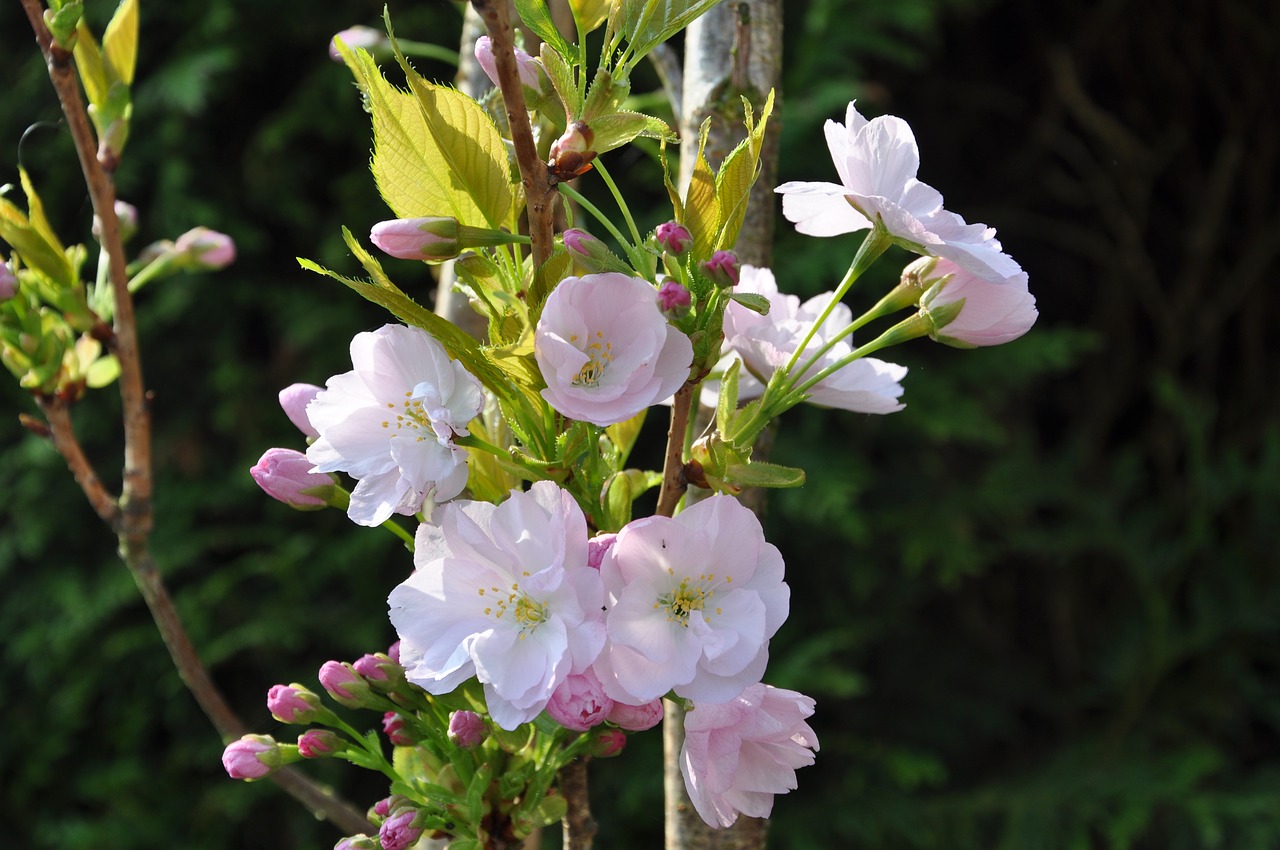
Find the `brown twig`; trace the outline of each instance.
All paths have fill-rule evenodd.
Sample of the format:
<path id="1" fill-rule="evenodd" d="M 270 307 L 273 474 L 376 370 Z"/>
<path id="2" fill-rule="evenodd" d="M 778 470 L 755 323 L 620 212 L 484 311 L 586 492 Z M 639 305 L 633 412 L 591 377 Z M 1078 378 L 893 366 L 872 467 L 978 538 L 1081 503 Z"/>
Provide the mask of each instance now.
<path id="1" fill-rule="evenodd" d="M 568 805 L 568 809 L 563 821 L 563 850 L 591 850 L 593 840 L 597 830 L 597 825 L 590 811 L 588 789 L 587 762 L 583 757 L 571 762 L 560 770 L 558 778 L 558 786 Z"/>
<path id="2" fill-rule="evenodd" d="M 661 486 L 655 513 L 662 516 L 670 517 L 674 515 L 676 506 L 687 487 L 687 481 L 684 474 L 683 450 L 693 396 L 696 385 L 687 381 L 676 393 L 673 400 Z"/>
<path id="3" fill-rule="evenodd" d="M 142 371 L 133 303 L 129 290 L 126 257 L 115 207 L 115 188 L 108 169 L 116 166 L 115 159 L 103 166 L 82 99 L 70 52 L 54 43 L 38 0 L 20 0 L 42 53 L 74 143 L 99 226 L 99 240 L 107 257 L 109 278 L 115 301 L 114 323 L 109 334 L 98 329 L 119 361 L 125 448 L 122 491 L 118 501 L 109 494 L 83 452 L 72 428 L 67 403 L 57 398 L 39 400 L 49 423 L 50 435 L 94 509 L 119 537 L 121 557 L 135 579 L 182 679 L 224 740 L 241 736 L 246 728 L 222 697 L 194 649 L 149 550 L 149 536 L 153 526 L 151 432 L 150 412 Z M 301 774 L 280 770 L 271 776 L 279 785 L 314 811 L 333 820 L 345 832 L 368 832 L 374 829 L 358 810 Z"/>
<path id="4" fill-rule="evenodd" d="M 483 20 L 492 42 L 495 64 L 520 173 L 525 192 L 535 274 L 551 255 L 554 235 L 553 221 L 555 201 L 557 194 L 546 163 L 538 156 L 514 52 L 513 32 L 508 17 L 506 0 L 472 0 L 472 5 Z"/>

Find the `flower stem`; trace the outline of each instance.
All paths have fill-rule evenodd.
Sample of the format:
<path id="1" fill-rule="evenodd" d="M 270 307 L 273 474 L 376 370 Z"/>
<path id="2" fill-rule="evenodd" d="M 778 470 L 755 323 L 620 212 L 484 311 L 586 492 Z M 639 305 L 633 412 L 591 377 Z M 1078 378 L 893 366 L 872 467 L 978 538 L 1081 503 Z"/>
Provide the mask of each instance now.
<path id="1" fill-rule="evenodd" d="M 602 224 L 619 243 L 630 258 L 634 261 L 632 244 L 599 209 L 576 190 L 566 183 L 560 183 L 557 188 L 560 192 L 573 200 Z"/>
<path id="2" fill-rule="evenodd" d="M 614 181 L 598 156 L 594 163 L 596 169 L 608 187 L 616 202 L 627 224 L 632 236 L 632 244 L 639 246 L 642 240 L 628 206 Z"/>

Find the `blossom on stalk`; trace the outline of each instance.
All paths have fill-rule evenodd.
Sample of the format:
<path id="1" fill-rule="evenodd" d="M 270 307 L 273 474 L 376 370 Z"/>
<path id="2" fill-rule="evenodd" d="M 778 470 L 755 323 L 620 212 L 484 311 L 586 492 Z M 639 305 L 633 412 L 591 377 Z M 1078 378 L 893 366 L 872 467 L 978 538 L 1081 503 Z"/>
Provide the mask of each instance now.
<path id="1" fill-rule="evenodd" d="M 654 239 L 664 251 L 677 256 L 683 255 L 693 247 L 695 241 L 688 228 L 676 221 L 669 221 L 661 224 L 655 229 Z"/>
<path id="2" fill-rule="evenodd" d="M 423 829 L 415 825 L 418 813 L 415 809 L 405 808 L 387 818 L 379 827 L 379 842 L 382 850 L 406 850 L 414 845 L 422 835 Z"/>
<path id="3" fill-rule="evenodd" d="M 733 251 L 720 250 L 713 253 L 708 260 L 700 264 L 700 268 L 715 285 L 722 288 L 735 287 L 740 281 L 740 268 L 739 259 Z"/>
<path id="4" fill-rule="evenodd" d="M 663 315 L 674 318 L 680 318 L 688 314 L 692 304 L 692 295 L 688 289 L 674 280 L 665 280 L 660 286 L 658 292 L 658 302 Z"/>
<path id="5" fill-rule="evenodd" d="M 691 802 L 706 824 L 724 828 L 733 824 L 740 813 L 759 818 L 770 816 L 774 796 L 797 788 L 795 770 L 813 763 L 819 740 L 805 721 L 814 711 L 814 700 L 799 693 L 755 683 L 734 699 L 721 704 L 700 703 L 685 716 L 685 739 L 680 756 L 681 770 Z"/>
<path id="6" fill-rule="evenodd" d="M 439 502 L 457 496 L 467 484 L 466 452 L 452 442 L 455 435 L 467 435 L 467 425 L 483 407 L 482 385 L 457 361 L 452 361 L 439 343 L 419 328 L 388 324 L 377 331 L 357 334 L 350 345 L 354 370 L 331 378 L 307 409 L 309 420 L 320 436 L 306 451 L 317 472 L 345 471 L 359 481 L 350 496 L 349 517 L 360 525 L 377 526 L 394 514 L 412 515 L 421 509 L 428 498 Z"/>
<path id="7" fill-rule="evenodd" d="M 917 253 L 948 258 L 980 277 L 998 281 L 1019 272 L 1019 265 L 1000 250 L 999 244 L 990 238 L 994 231 L 981 224 L 968 225 L 961 217 L 945 210 L 941 193 L 915 178 L 919 165 L 919 152 L 912 130 L 903 119 L 885 115 L 867 121 L 850 102 L 844 125 L 829 120 L 825 126 L 826 140 L 841 182 L 788 182 L 774 190 L 783 195 L 783 214 L 802 233 L 815 236 L 833 236 L 870 228 L 878 221 L 896 242 Z"/>
<path id="8" fill-rule="evenodd" d="M 835 294 L 827 291 L 802 303 L 797 296 L 780 293 L 771 270 L 744 265 L 738 291 L 762 295 L 770 302 L 768 315 L 761 315 L 735 302 L 726 307 L 724 320 L 725 350 L 741 358 L 748 371 L 739 376 L 739 399 L 750 399 L 763 393 L 763 383 L 778 369 L 786 367 Z M 886 414 L 900 410 L 905 406 L 898 400 L 904 392 L 900 382 L 907 372 L 906 367 L 863 356 L 844 366 L 808 390 L 808 401 L 812 404 L 863 413 Z M 821 326 L 814 333 L 798 363 L 802 363 L 852 322 L 851 310 L 842 303 L 836 303 Z M 795 381 L 797 385 L 851 353 L 852 347 L 847 338 L 839 341 Z"/>
<path id="9" fill-rule="evenodd" d="M 783 560 L 777 548 L 765 541 L 761 525 L 753 513 L 731 497 L 717 495 L 698 503 L 673 518 L 654 516 L 631 522 L 621 530 L 600 567 L 609 603 L 605 621 L 609 640 L 594 667 L 608 695 L 616 701 L 639 706 L 672 691 L 684 698 L 717 702 L 732 699 L 748 685 L 760 680 L 768 660 L 768 642 L 787 616 L 790 590 L 783 581 Z"/>
<path id="10" fill-rule="evenodd" d="M 207 270 L 215 270 L 223 268 L 233 262 L 236 256 L 236 247 L 231 237 L 206 227 L 200 226 L 192 229 L 181 235 L 174 243 L 173 250 L 178 256 L 183 257 L 196 269 Z"/>
<path id="11" fill-rule="evenodd" d="M 372 52 L 376 50 L 389 47 L 390 43 L 386 35 L 380 30 L 366 26 L 358 25 L 342 30 L 331 39 L 328 50 L 331 60 L 341 63 L 343 59 L 336 45 L 339 40 L 352 50 L 359 48 Z"/>
<path id="12" fill-rule="evenodd" d="M 296 684 L 285 685 L 277 684 L 268 689 L 267 706 L 272 716 L 283 723 L 294 724 L 305 724 L 313 722 L 319 714 L 322 707 L 318 696 L 300 685 Z"/>
<path id="13" fill-rule="evenodd" d="M 309 729 L 298 737 L 297 745 L 299 753 L 303 758 L 312 759 L 324 757 L 332 754 L 340 748 L 345 748 L 345 744 L 337 734 L 329 730 L 323 729 Z"/>
<path id="14" fill-rule="evenodd" d="M 668 323 L 659 309 L 653 286 L 644 280 L 615 272 L 564 278 L 546 300 L 535 334 L 535 356 L 547 386 L 541 395 L 564 416 L 605 426 L 625 421 L 643 409 L 671 396 L 686 381 L 694 353 L 689 338 Z"/>
<path id="15" fill-rule="evenodd" d="M 504 503 L 462 502 L 441 506 L 433 517 L 437 525 L 422 524 L 416 536 L 415 572 L 389 594 L 390 618 L 401 639 L 400 655 L 408 680 L 432 694 L 446 694 L 473 675 L 483 684 L 490 715 L 499 726 L 509 730 L 534 718 L 545 708 L 556 688 L 571 674 L 586 670 L 604 644 L 603 592 L 599 573 L 587 566 L 586 518 L 570 494 L 551 482 L 540 481 L 527 492 L 514 491 Z"/>
<path id="16" fill-rule="evenodd" d="M 450 714 L 447 735 L 451 742 L 463 749 L 472 749 L 482 743 L 487 735 L 487 731 L 483 719 L 477 713 L 467 710 L 458 710 Z"/>
<path id="17" fill-rule="evenodd" d="M 573 731 L 584 732 L 604 722 L 614 706 L 614 701 L 605 694 L 599 679 L 589 667 L 584 673 L 570 675 L 557 687 L 546 707 L 547 714 L 562 726 Z"/>
<path id="18" fill-rule="evenodd" d="M 370 233 L 371 242 L 388 255 L 403 259 L 430 260 L 445 260 L 458 256 L 461 250 L 458 239 L 459 233 L 459 222 L 453 217 L 421 217 L 410 219 L 401 219 L 382 221 L 373 226 Z"/>
<path id="19" fill-rule="evenodd" d="M 307 407 L 323 389 L 310 383 L 295 383 L 279 391 L 278 398 L 281 407 L 291 422 L 308 438 L 315 438 L 320 435 L 311 424 L 306 411 Z"/>
<path id="20" fill-rule="evenodd" d="M 270 448 L 250 470 L 251 476 L 269 496 L 298 510 L 318 510 L 327 506 L 337 484 L 335 476 L 329 474 L 312 472 L 313 464 L 303 453 L 292 449 L 280 448 Z"/>
<path id="21" fill-rule="evenodd" d="M 222 763 L 230 778 L 251 781 L 265 777 L 283 763 L 278 743 L 268 736 L 258 735 L 245 735 L 227 746 L 222 757 Z"/>
<path id="22" fill-rule="evenodd" d="M 923 258 L 914 262 L 904 270 L 904 277 L 915 274 L 927 288 L 919 301 L 921 313 L 929 318 L 934 329 L 928 335 L 935 340 L 956 347 L 967 348 L 1003 344 L 1024 335 L 1038 319 L 1034 296 L 1028 290 L 1028 275 L 1022 271 L 1002 282 L 992 282 L 972 274 L 950 261 Z"/>

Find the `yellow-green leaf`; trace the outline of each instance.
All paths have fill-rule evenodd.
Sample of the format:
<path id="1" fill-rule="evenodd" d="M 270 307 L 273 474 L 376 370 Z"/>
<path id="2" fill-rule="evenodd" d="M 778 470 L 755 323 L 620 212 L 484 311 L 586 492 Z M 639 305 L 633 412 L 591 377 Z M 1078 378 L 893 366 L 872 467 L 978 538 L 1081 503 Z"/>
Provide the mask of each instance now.
<path id="1" fill-rule="evenodd" d="M 603 24 L 609 14 L 611 6 L 611 0 L 569 0 L 569 4 L 578 27 L 585 33 L 591 32 Z"/>
<path id="2" fill-rule="evenodd" d="M 20 176 L 23 188 L 27 196 L 28 214 L 24 212 L 8 200 L 0 197 L 0 238 L 9 244 L 26 265 L 40 272 L 52 282 L 63 287 L 73 287 L 76 283 L 75 272 L 63 246 L 49 225 L 44 215 L 42 205 L 25 171 L 20 168 Z"/>
<path id="3" fill-rule="evenodd" d="M 109 72 L 113 74 L 115 79 L 131 86 L 134 77 L 138 45 L 139 9 L 137 0 L 122 0 L 106 29 L 103 38 L 103 48 Z"/>
<path id="4" fill-rule="evenodd" d="M 698 256 L 710 255 L 718 228 L 720 215 L 714 177 L 704 154 L 711 118 L 704 121 L 699 133 L 699 146 L 695 166 L 685 198 L 682 223 L 689 229 L 695 240 L 694 252 Z"/>
<path id="5" fill-rule="evenodd" d="M 754 121 L 750 102 L 743 98 L 747 136 L 724 160 L 717 175 L 715 189 L 718 205 L 719 224 L 713 246 L 715 250 L 732 249 L 745 217 L 751 189 L 758 176 L 758 164 L 767 122 L 773 109 L 774 94 L 771 90 L 761 111 L 758 125 Z"/>
<path id="6" fill-rule="evenodd" d="M 645 421 L 647 409 L 643 409 L 630 418 L 621 422 L 606 427 L 606 433 L 615 448 L 619 453 L 618 466 L 625 464 Z"/>
<path id="7" fill-rule="evenodd" d="M 430 215 L 454 216 L 462 224 L 480 227 L 491 226 L 485 213 L 476 203 L 471 194 L 449 171 L 449 164 L 429 126 L 418 97 L 389 84 L 367 51 L 349 49 L 338 40 L 339 51 L 366 97 L 373 121 L 374 143 L 372 170 L 380 192 L 388 205 L 398 218 L 412 218 Z"/>
<path id="8" fill-rule="evenodd" d="M 93 36 L 87 25 L 82 20 L 77 29 L 77 36 L 73 51 L 78 72 L 90 103 L 96 105 L 105 101 L 107 94 L 109 83 L 103 57 Z"/>

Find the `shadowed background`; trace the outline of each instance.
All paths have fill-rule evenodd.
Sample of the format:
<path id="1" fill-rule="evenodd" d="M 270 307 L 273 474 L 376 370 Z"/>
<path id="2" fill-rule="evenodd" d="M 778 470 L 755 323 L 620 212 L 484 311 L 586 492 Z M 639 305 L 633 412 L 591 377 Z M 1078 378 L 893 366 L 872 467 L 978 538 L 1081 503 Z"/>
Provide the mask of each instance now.
<path id="1" fill-rule="evenodd" d="M 1042 315 L 1032 334 L 1006 347 L 962 353 L 921 341 L 886 355 L 909 366 L 904 412 L 885 418 L 799 409 L 783 420 L 773 458 L 810 470 L 808 487 L 772 496 L 766 531 L 786 557 L 795 615 L 775 640 L 769 681 L 814 695 L 822 753 L 776 807 L 771 845 L 780 848 L 1273 848 L 1280 845 L 1280 361 L 1275 340 L 1280 122 L 1270 89 L 1280 76 L 1280 6 L 1242 0 L 1117 0 L 1072 6 L 1023 0 L 815 0 L 786 8 L 780 180 L 834 180 L 820 126 L 856 97 L 864 114 L 896 113 L 912 125 L 921 149 L 921 175 L 967 220 L 989 222 L 1028 272 Z M 354 23 L 377 24 L 379 2 L 144 2 L 134 127 L 117 184 L 142 215 L 135 247 L 202 223 L 234 236 L 241 257 L 225 272 L 165 280 L 139 299 L 147 379 L 156 396 L 157 530 L 153 548 L 204 658 L 251 727 L 290 737 L 264 710 L 265 689 L 277 682 L 312 683 L 320 663 L 382 649 L 393 639 L 383 599 L 411 565 L 390 535 L 355 529 L 340 513 L 296 514 L 263 496 L 246 472 L 267 446 L 302 446 L 273 399 L 278 388 L 347 370 L 349 337 L 386 321 L 381 310 L 295 265 L 299 254 L 351 274 L 340 225 L 360 234 L 386 215 L 367 170 L 370 130 L 347 72 L 324 56 L 330 35 Z M 0 810 L 8 847 L 136 849 L 327 848 L 339 837 L 266 783 L 235 783 L 220 769 L 221 744 L 182 686 L 112 543 L 51 448 L 16 424 L 33 406 L 9 379 L 0 383 Z M 91 214 L 52 90 L 18 3 L 0 4 L 0 183 L 17 181 L 18 162 L 30 171 L 65 242 L 87 240 Z M 658 735 L 635 737 L 625 759 L 592 767 L 602 848 L 660 846 Z M 836 284 L 857 242 L 800 237 L 781 221 L 774 268 L 783 289 L 810 295 Z M 76 425 L 105 478 L 118 477 L 116 400 L 106 391 L 81 403 Z M 454 4 L 397 2 L 390 10 L 402 37 L 453 44 L 460 17 Z M 616 152 L 607 162 L 631 181 L 642 228 L 665 220 L 659 168 L 642 152 Z M 310 764 L 363 807 L 386 787 L 338 765 Z M 849 297 L 854 309 L 873 303 L 908 257 L 891 253 Z M 390 262 L 387 268 L 420 301 L 432 294 L 423 266 Z M 448 80 L 448 66 L 418 62 L 425 75 Z M 99 29 L 114 4 L 88 4 Z"/>

